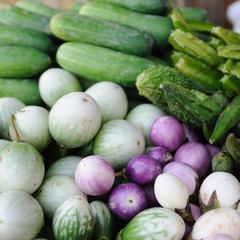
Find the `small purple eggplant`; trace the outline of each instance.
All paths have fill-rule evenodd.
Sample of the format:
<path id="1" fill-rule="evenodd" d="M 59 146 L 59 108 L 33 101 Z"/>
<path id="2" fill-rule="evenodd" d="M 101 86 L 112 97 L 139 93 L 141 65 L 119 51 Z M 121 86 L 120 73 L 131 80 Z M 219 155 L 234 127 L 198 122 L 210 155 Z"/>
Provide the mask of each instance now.
<path id="1" fill-rule="evenodd" d="M 146 155 L 141 155 L 134 158 L 127 164 L 125 173 L 127 177 L 130 181 L 134 182 L 140 185 L 154 182 L 154 181 L 159 174 L 160 174 L 162 169 L 160 163 L 151 157 Z"/>
<path id="2" fill-rule="evenodd" d="M 148 207 L 155 207 L 160 206 L 160 205 L 157 200 L 155 195 L 154 188 L 154 183 L 152 183 L 148 184 L 142 185 L 142 187 L 146 194 L 148 202 Z"/>
<path id="3" fill-rule="evenodd" d="M 158 146 L 160 147 L 155 147 L 152 149 L 148 151 L 147 155 L 153 158 L 159 162 L 160 162 L 162 168 L 168 164 L 169 163 L 173 161 L 173 159 L 172 155 L 168 149 L 164 147 Z"/>
<path id="4" fill-rule="evenodd" d="M 198 142 L 199 138 L 199 137 L 196 131 L 195 131 L 191 128 L 187 126 L 187 125 L 183 123 L 182 125 L 184 129 L 185 134 L 185 138 L 189 141 L 187 142 Z"/>
<path id="5" fill-rule="evenodd" d="M 132 219 L 135 215 L 148 207 L 148 204 L 146 195 L 142 187 L 134 183 L 125 183 L 118 186 L 110 193 L 108 205 L 110 210 L 120 219 L 123 221 L 128 221 Z"/>
<path id="6" fill-rule="evenodd" d="M 212 158 L 214 158 L 220 151 L 221 153 L 221 148 L 218 147 L 218 146 L 211 144 L 207 144 L 209 143 L 205 144 L 205 145 L 208 149 L 210 153 Z"/>

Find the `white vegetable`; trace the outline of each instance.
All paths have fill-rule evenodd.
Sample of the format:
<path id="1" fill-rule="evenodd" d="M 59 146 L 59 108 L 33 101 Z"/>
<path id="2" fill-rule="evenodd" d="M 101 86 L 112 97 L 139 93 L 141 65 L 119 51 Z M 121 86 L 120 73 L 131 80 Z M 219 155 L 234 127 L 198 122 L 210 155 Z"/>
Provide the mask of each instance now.
<path id="1" fill-rule="evenodd" d="M 162 207 L 167 208 L 171 210 L 178 209 L 184 209 L 186 208 L 189 197 L 188 191 L 186 186 L 182 180 L 175 175 L 174 175 L 170 173 L 161 173 L 156 179 L 154 185 L 154 192 L 157 200 Z"/>
<path id="2" fill-rule="evenodd" d="M 18 99 L 10 97 L 2 97 L 4 98 L 0 98 L 0 137 L 4 139 L 10 140 L 10 138 L 8 134 L 9 130 L 9 118 L 10 114 L 14 114 L 24 107 L 25 107 L 25 104 L 18 100 Z"/>
<path id="3" fill-rule="evenodd" d="M 38 106 L 27 106 L 18 111 L 15 115 L 14 122 L 17 131 L 21 140 L 27 142 L 33 146 L 40 152 L 42 152 L 50 143 L 52 139 L 52 138 L 49 131 L 48 125 L 49 111 L 42 107 Z M 13 130 L 10 126 L 9 132 L 12 140 L 16 140 L 14 138 Z"/>
<path id="4" fill-rule="evenodd" d="M 213 172 L 205 178 L 201 185 L 199 192 L 199 196 L 200 200 L 204 205 L 208 205 L 209 200 L 214 191 L 216 192 L 216 197 L 221 207 L 231 207 L 235 205 L 239 202 L 240 198 L 240 185 L 238 180 L 233 174 L 225 172 Z"/>
<path id="5" fill-rule="evenodd" d="M 163 110 L 162 110 L 158 107 L 152 104 L 146 103 L 142 104 L 140 104 L 135 107 L 127 114 L 126 119 L 126 120 L 130 122 L 140 129 L 143 133 L 145 140 L 146 146 L 152 146 L 153 144 L 150 137 L 150 130 L 151 126 L 155 119 L 156 119 L 161 116 L 166 115 Z"/>
<path id="6" fill-rule="evenodd" d="M 44 217 L 42 209 L 38 202 L 30 195 L 25 192 L 19 191 L 9 191 L 0 194 L 0 239 L 7 240 L 30 240 L 37 236 L 44 224 Z"/>
<path id="7" fill-rule="evenodd" d="M 50 111 L 49 118 L 49 126 L 50 132 L 52 136 L 58 144 L 63 146 L 67 148 L 76 148 L 85 145 L 91 141 L 98 131 L 101 125 L 101 113 L 98 105 L 94 99 L 86 93 L 80 92 L 72 92 L 60 98 L 54 105 Z"/>
<path id="8" fill-rule="evenodd" d="M 218 208 L 209 211 L 204 214 L 198 218 L 193 227 L 192 234 L 192 238 L 193 240 L 197 240 L 209 237 L 210 236 L 217 233 L 223 233 L 228 235 L 234 239 L 235 240 L 240 240 L 240 215 L 235 209 L 231 208 Z"/>
<path id="9" fill-rule="evenodd" d="M 88 88 L 85 92 L 94 98 L 98 104 L 99 105 L 102 116 L 102 124 L 110 120 L 117 119 L 122 119 L 126 116 L 128 108 L 128 101 L 127 96 L 125 92 L 121 86 L 113 82 L 110 82 L 104 81 L 95 84 Z"/>
<path id="10" fill-rule="evenodd" d="M 51 68 L 42 73 L 42 74 L 39 79 L 39 90 L 41 97 L 46 104 L 50 107 L 52 107 L 56 101 L 66 94 L 77 91 L 82 91 L 82 88 L 80 83 L 78 79 L 71 73 L 64 69 L 58 68 Z"/>
<path id="11" fill-rule="evenodd" d="M 9 141 L 4 139 L 0 139 L 0 149 L 1 149 L 9 143 L 11 142 Z"/>

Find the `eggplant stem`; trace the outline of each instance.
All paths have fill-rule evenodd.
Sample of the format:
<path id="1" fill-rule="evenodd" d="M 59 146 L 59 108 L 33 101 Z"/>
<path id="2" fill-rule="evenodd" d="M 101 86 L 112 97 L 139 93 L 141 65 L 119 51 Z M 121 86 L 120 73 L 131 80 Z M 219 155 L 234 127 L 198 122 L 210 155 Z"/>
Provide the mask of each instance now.
<path id="1" fill-rule="evenodd" d="M 10 127 L 13 133 L 13 135 L 14 141 L 18 141 L 17 142 L 21 141 L 20 137 L 17 130 L 14 122 L 15 116 L 12 114 L 10 114 L 9 121 Z"/>

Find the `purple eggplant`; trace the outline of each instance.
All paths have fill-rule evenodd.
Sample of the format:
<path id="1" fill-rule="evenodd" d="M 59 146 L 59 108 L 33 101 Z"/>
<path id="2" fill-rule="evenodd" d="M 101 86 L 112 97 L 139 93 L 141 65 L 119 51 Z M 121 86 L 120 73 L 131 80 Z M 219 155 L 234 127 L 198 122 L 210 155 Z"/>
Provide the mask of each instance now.
<path id="1" fill-rule="evenodd" d="M 199 138 L 199 137 L 196 131 L 195 131 L 191 128 L 187 126 L 187 125 L 183 123 L 182 125 L 184 129 L 185 134 L 185 138 L 189 141 L 187 142 L 198 142 Z"/>
<path id="2" fill-rule="evenodd" d="M 183 143 L 185 139 L 185 135 L 183 127 L 181 123 L 175 118 L 171 116 L 167 115 L 157 118 L 152 124 L 150 130 L 150 136 L 152 141 L 155 146 L 160 146 L 165 147 L 171 151 L 171 152 L 177 150 Z"/>
<path id="3" fill-rule="evenodd" d="M 208 143 L 204 145 L 208 148 L 208 149 L 210 153 L 212 158 L 214 158 L 220 151 L 221 153 L 221 148 L 218 147 L 218 146 L 211 144 Z"/>
<path id="4" fill-rule="evenodd" d="M 142 185 L 143 190 L 144 190 L 147 197 L 148 202 L 148 206 L 151 207 L 155 207 L 160 206 L 160 205 L 157 200 L 155 195 L 154 188 L 154 183 L 150 183 L 148 184 Z"/>
<path id="5" fill-rule="evenodd" d="M 197 221 L 197 220 L 202 214 L 200 207 L 195 204 L 191 203 L 190 202 L 191 213 L 195 221 Z"/>
<path id="6" fill-rule="evenodd" d="M 163 172 L 166 173 L 166 172 L 171 173 L 175 175 L 181 179 L 185 184 L 188 190 L 189 196 L 193 194 L 196 190 L 197 186 L 198 176 L 197 172 L 189 165 L 183 162 L 173 162 L 171 163 L 170 163 L 163 168 Z"/>
<path id="7" fill-rule="evenodd" d="M 177 149 L 177 150 L 174 156 L 174 160 L 177 162 L 183 162 L 188 164 L 194 169 L 195 169 L 198 174 L 199 178 L 204 177 L 209 169 L 211 162 L 211 155 L 207 147 L 203 144 L 199 142 L 187 142 Z"/>
<path id="8" fill-rule="evenodd" d="M 142 187 L 134 183 L 126 183 L 118 186 L 111 192 L 109 197 L 108 204 L 109 208 L 114 214 L 116 216 L 123 221 L 128 221 L 132 219 L 135 215 L 148 207 L 148 203 L 146 195 Z"/>
<path id="9" fill-rule="evenodd" d="M 127 165 L 125 169 L 125 173 L 127 177 L 130 181 L 134 182 L 140 185 L 154 182 L 154 181 L 159 174 L 160 174 L 162 169 L 160 163 L 151 157 L 146 155 L 141 155 L 132 159 Z"/>
<path id="10" fill-rule="evenodd" d="M 162 168 L 168 164 L 169 163 L 173 161 L 173 159 L 172 155 L 168 149 L 164 147 L 158 146 L 160 147 L 154 147 L 154 148 L 149 150 L 147 154 L 149 156 L 153 158 L 159 162 L 160 162 Z"/>

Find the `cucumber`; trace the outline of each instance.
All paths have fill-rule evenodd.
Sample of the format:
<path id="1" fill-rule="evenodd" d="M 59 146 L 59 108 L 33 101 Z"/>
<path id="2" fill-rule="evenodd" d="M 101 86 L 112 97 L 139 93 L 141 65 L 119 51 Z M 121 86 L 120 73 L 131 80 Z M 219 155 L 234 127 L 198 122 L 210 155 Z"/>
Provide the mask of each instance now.
<path id="1" fill-rule="evenodd" d="M 56 9 L 49 6 L 40 2 L 25 0 L 20 0 L 15 3 L 15 6 L 19 7 L 28 11 L 31 12 L 45 16 L 50 17 L 54 16 L 56 14 L 61 10 Z"/>
<path id="2" fill-rule="evenodd" d="M 75 196 L 68 199 L 61 204 L 57 209 L 53 217 L 53 229 L 54 235 L 57 240 L 66 240 L 73 239 L 90 240 L 93 233 L 94 227 L 94 218 L 92 210 L 88 201 L 80 196 Z"/>
<path id="3" fill-rule="evenodd" d="M 154 50 L 160 50 L 164 49 L 169 46 L 168 39 L 170 33 L 173 28 L 171 20 L 167 17 L 148 14 L 141 13 L 113 5 L 100 2 L 89 2 L 85 4 L 80 8 L 80 14 L 96 17 L 102 18 L 106 20 L 117 22 L 139 28 L 144 30 L 151 35 L 154 39 Z"/>
<path id="4" fill-rule="evenodd" d="M 144 13 L 155 14 L 160 14 L 164 12 L 166 10 L 167 6 L 166 4 L 167 0 L 130 0 L 132 1 L 126 0 L 92 0 L 95 1 L 100 1 L 102 2 L 111 4 L 126 8 L 131 10 L 140 12 Z"/>
<path id="5" fill-rule="evenodd" d="M 35 48 L 44 52 L 49 53 L 51 52 L 53 47 L 53 43 L 51 39 L 47 36 L 46 35 L 36 31 L 28 29 L 23 29 L 18 27 L 10 26 L 0 26 L 0 46 L 6 46 L 13 45 L 30 47 Z"/>
<path id="6" fill-rule="evenodd" d="M 40 105 L 43 103 L 39 92 L 38 86 L 38 82 L 34 80 L 30 79 L 6 79 L 0 78 L 0 98 L 3 97 L 13 97 L 24 103 L 26 105 Z"/>
<path id="7" fill-rule="evenodd" d="M 56 15 L 51 19 L 50 26 L 52 31 L 54 35 L 63 40 L 68 41 L 76 41 L 88 43 L 108 48 L 130 54 L 141 56 L 145 56 L 151 53 L 153 44 L 153 39 L 150 35 L 143 31 L 139 29 L 126 25 L 118 23 L 111 22 L 103 19 L 81 15 L 77 13 L 64 12 Z"/>
<path id="8" fill-rule="evenodd" d="M 110 240 L 115 238 L 113 238 L 114 232 L 114 220 L 113 216 L 108 207 L 107 204 L 101 201 L 97 200 L 90 202 L 90 206 L 93 212 L 94 217 L 95 221 L 95 225 L 93 234 L 92 238 L 95 240 Z"/>
<path id="9" fill-rule="evenodd" d="M 2 3 L 0 3 L 0 22 L 5 23 L 3 24 L 30 29 L 49 35 L 52 35 L 49 24 L 51 18 L 44 16 L 24 10 L 18 7 L 14 6 L 10 4 Z"/>
<path id="10" fill-rule="evenodd" d="M 147 208 L 149 209 L 144 210 L 135 216 L 123 229 L 121 233 L 121 240 L 130 240 L 134 239 L 143 240 L 147 239 L 156 240 L 179 240 L 183 237 L 185 230 L 185 224 L 182 218 L 176 213 L 168 209 L 160 207 Z"/>
<path id="11" fill-rule="evenodd" d="M 60 66 L 65 69 L 81 77 L 97 81 L 112 81 L 122 86 L 135 87 L 136 78 L 142 71 L 154 65 L 152 61 L 138 56 L 130 55 L 124 53 L 101 47 L 89 44 L 77 42 L 66 42 L 59 47 L 57 51 L 57 61 Z"/>
<path id="12" fill-rule="evenodd" d="M 207 11 L 205 9 L 196 7 L 178 7 L 177 10 L 178 8 L 180 12 L 183 16 L 186 21 L 206 21 L 207 19 Z"/>
<path id="13" fill-rule="evenodd" d="M 50 66 L 51 61 L 50 57 L 46 54 L 36 49 L 27 47 L 19 46 L 5 46 L 0 48 L 0 78 L 27 78 L 32 77 L 42 72 Z"/>
<path id="14" fill-rule="evenodd" d="M 69 6 L 68 10 L 76 12 L 79 12 L 80 8 L 85 4 L 82 2 L 74 2 Z"/>

